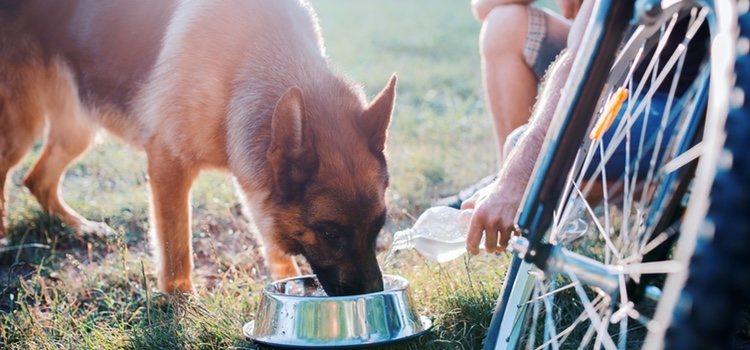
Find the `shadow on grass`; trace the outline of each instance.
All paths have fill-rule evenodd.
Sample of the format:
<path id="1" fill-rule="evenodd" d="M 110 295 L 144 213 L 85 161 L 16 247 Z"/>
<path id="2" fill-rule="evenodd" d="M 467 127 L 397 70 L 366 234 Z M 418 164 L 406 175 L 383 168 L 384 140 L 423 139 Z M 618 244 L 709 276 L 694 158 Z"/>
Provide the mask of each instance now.
<path id="1" fill-rule="evenodd" d="M 79 249 L 86 246 L 86 243 L 76 238 L 74 231 L 67 228 L 59 220 L 40 212 L 34 212 L 29 219 L 18 225 L 10 227 L 5 238 L 5 244 L 0 245 L 0 312 L 10 312 L 14 306 L 13 299 L 8 297 L 17 293 L 20 281 L 28 279 L 34 275 L 55 267 L 60 257 L 59 250 Z"/>
<path id="2" fill-rule="evenodd" d="M 72 255 L 81 263 L 97 263 L 114 250 L 125 247 L 126 234 L 117 234 L 106 237 L 83 234 L 67 226 L 58 219 L 40 211 L 35 210 L 29 212 L 22 220 L 10 227 L 0 247 L 0 312 L 10 312 L 14 306 L 13 299 L 8 297 L 18 291 L 19 283 L 38 275 L 53 281 L 57 279 L 56 272 L 62 259 Z M 127 241 L 133 241 L 143 238 L 143 233 L 133 229 L 128 236 Z"/>

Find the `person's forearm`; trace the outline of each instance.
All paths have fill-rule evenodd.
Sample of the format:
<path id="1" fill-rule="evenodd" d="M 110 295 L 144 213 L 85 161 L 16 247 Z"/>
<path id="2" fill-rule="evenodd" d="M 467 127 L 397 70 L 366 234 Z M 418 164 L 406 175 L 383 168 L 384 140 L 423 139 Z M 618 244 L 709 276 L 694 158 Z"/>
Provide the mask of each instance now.
<path id="1" fill-rule="evenodd" d="M 472 11 L 476 19 L 482 22 L 484 21 L 493 8 L 503 5 L 513 4 L 517 4 L 528 5 L 534 2 L 536 0 L 472 0 Z"/>
<path id="2" fill-rule="evenodd" d="M 509 176 L 522 181 L 511 181 L 525 188 L 529 180 L 550 125 L 563 88 L 568 78 L 573 62 L 573 56 L 570 52 L 564 51 L 550 68 L 547 81 L 541 90 L 542 94 L 535 108 L 528 129 L 510 154 L 498 177 L 500 182 L 504 183 Z"/>

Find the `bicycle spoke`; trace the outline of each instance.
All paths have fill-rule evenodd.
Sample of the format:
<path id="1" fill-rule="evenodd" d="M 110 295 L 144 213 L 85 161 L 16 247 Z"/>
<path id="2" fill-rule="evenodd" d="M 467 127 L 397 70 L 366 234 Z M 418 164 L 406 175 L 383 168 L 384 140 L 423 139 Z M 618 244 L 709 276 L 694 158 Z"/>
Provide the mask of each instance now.
<path id="1" fill-rule="evenodd" d="M 650 252 L 659 246 L 668 239 L 676 234 L 678 230 L 671 230 L 668 232 L 664 232 L 660 233 L 656 238 L 650 239 L 648 243 L 643 247 L 638 255 L 642 256 Z"/>
<path id="2" fill-rule="evenodd" d="M 602 343 L 607 350 L 616 349 L 616 348 L 610 336 L 606 331 L 606 327 L 602 328 L 602 322 L 585 292 L 581 286 L 579 281 L 574 272 L 568 270 L 566 271 L 568 275 L 575 284 L 575 290 L 587 313 L 592 324 L 596 328 L 596 332 L 601 336 Z"/>
<path id="3" fill-rule="evenodd" d="M 669 73 L 674 67 L 680 59 L 687 51 L 687 45 L 691 41 L 687 39 L 680 43 L 665 65 L 662 71 L 658 76 L 656 82 L 650 86 L 644 98 L 647 101 L 653 98 L 659 87 L 667 77 Z M 624 134 L 613 136 L 613 141 L 609 146 L 606 155 L 606 159 L 602 160 L 604 162 L 608 161 L 614 153 L 617 147 L 624 137 Z M 628 121 L 626 127 L 631 128 L 632 126 L 645 110 L 646 106 L 643 101 L 637 105 L 633 114 L 634 117 Z M 704 15 L 698 22 L 697 20 L 689 30 L 689 32 L 694 32 L 698 29 L 705 19 L 705 12 L 700 12 L 704 14 Z"/>
<path id="4" fill-rule="evenodd" d="M 680 45 L 684 48 L 684 53 L 680 56 L 670 89 L 665 108 L 663 112 L 662 121 L 660 128 L 657 134 L 657 139 L 654 151 L 651 158 L 649 172 L 646 181 L 646 186 L 642 194 L 640 203 L 643 205 L 644 194 L 648 192 L 651 181 L 654 175 L 654 171 L 656 167 L 656 160 L 660 152 L 662 141 L 667 124 L 667 120 L 670 114 L 676 90 L 682 71 L 686 57 L 687 48 L 694 35 L 696 30 L 703 24 L 708 12 L 704 10 L 699 13 L 696 19 L 696 11 L 692 11 L 691 15 L 691 19 L 688 26 L 690 28 L 686 37 Z M 692 36 L 689 32 L 695 27 Z M 668 73 L 671 69 L 664 71 Z"/>
<path id="5" fill-rule="evenodd" d="M 609 322 L 610 315 L 610 311 L 607 309 L 600 325 L 600 329 L 597 331 L 597 335 L 594 348 L 596 349 L 600 349 L 604 343 L 605 337 L 611 340 L 609 333 L 607 331 L 607 325 Z M 614 348 L 614 343 L 612 345 Z"/>
<path id="6" fill-rule="evenodd" d="M 556 328 L 552 318 L 553 312 L 552 304 L 549 299 L 550 295 L 545 294 L 542 298 L 544 302 L 546 312 L 545 313 L 545 342 L 550 341 L 552 342 L 553 349 L 557 350 L 559 349 L 559 345 L 556 339 L 557 339 Z M 537 280 L 537 284 L 539 285 L 539 288 L 543 290 L 544 286 L 542 285 L 541 281 Z"/>
<path id="7" fill-rule="evenodd" d="M 604 211 L 605 227 L 606 233 L 605 231 L 606 238 L 611 240 L 611 232 L 610 220 L 609 203 L 608 185 L 606 173 L 606 169 L 604 167 L 602 170 L 602 184 Z M 609 264 L 611 262 L 611 258 L 609 255 L 609 251 L 605 251 L 605 258 L 604 260 L 605 264 Z M 599 147 L 600 154 L 603 156 L 604 149 L 601 141 Z"/>
<path id="8" fill-rule="evenodd" d="M 616 323 L 620 322 L 620 331 L 618 341 L 618 348 L 621 350 L 625 348 L 627 341 L 628 322 L 628 318 L 624 316 L 622 320 L 615 320 L 615 315 L 613 315 L 609 322 Z M 623 273 L 618 276 L 619 287 L 620 301 L 621 304 L 626 305 L 628 302 L 627 289 Z"/>
<path id="9" fill-rule="evenodd" d="M 571 283 L 567 285 L 556 289 L 550 292 L 548 292 L 542 295 L 537 298 L 534 298 L 519 305 L 518 306 L 518 307 L 522 307 L 526 305 L 534 302 L 541 299 L 541 298 L 551 296 L 559 293 L 563 291 L 574 287 L 574 285 L 575 284 Z"/>
<path id="10" fill-rule="evenodd" d="M 575 205 L 569 205 L 575 199 L 574 184 L 576 183 L 580 183 L 584 180 L 585 171 L 588 167 L 593 159 L 593 154 L 597 143 L 590 143 L 588 151 L 583 163 L 581 172 L 574 182 L 572 178 L 575 172 L 571 171 L 566 182 L 566 187 L 564 193 L 565 197 L 559 204 L 558 212 L 562 212 L 553 230 L 553 235 L 557 235 L 568 220 Z M 581 152 L 579 151 L 576 157 L 577 162 L 580 158 Z"/>
<path id="11" fill-rule="evenodd" d="M 664 159 L 659 164 L 660 168 L 655 172 L 659 175 L 654 178 L 662 179 L 677 176 L 671 173 L 683 167 L 701 155 L 702 151 L 702 141 L 686 150 L 683 149 L 688 146 L 677 142 L 670 142 L 670 150 L 665 151 Z M 699 104 L 691 104 L 683 108 L 682 112 L 677 120 L 669 122 L 681 126 L 674 132 L 673 139 L 680 140 L 685 140 L 690 130 L 691 124 L 690 119 L 703 112 L 698 110 Z M 704 67 L 682 99 L 688 101 L 699 99 L 698 95 L 702 90 L 709 76 L 709 69 Z M 650 243 L 652 235 L 654 234 L 653 230 L 647 230 L 641 239 L 640 250 L 645 250 L 646 245 Z M 655 186 L 653 191 L 664 192 L 664 189 Z M 667 151 L 670 156 L 666 157 Z"/>
<path id="12" fill-rule="evenodd" d="M 631 318 L 637 321 L 642 325 L 648 329 L 651 330 L 655 327 L 659 327 L 659 325 L 652 320 L 645 316 L 644 316 L 634 308 L 630 308 L 626 310 L 627 315 Z"/>
<path id="13" fill-rule="evenodd" d="M 631 207 L 629 201 L 631 194 L 630 182 L 629 184 L 626 180 L 624 183 L 623 208 L 623 217 L 625 218 L 622 222 L 620 237 L 622 237 L 626 245 L 629 241 L 630 232 L 629 220 L 627 220 L 630 216 Z M 627 128 L 625 135 L 626 140 L 625 145 L 626 152 L 625 153 L 625 165 L 623 177 L 625 179 L 629 179 L 628 175 L 630 171 L 630 155 L 631 133 L 631 128 Z M 627 121 L 632 117 L 630 115 L 626 115 L 623 119 Z M 603 173 L 605 168 L 602 169 Z"/>
<path id="14" fill-rule="evenodd" d="M 675 50 L 665 65 L 662 71 L 651 85 L 642 101 L 634 107 L 631 103 L 626 110 L 625 114 L 629 118 L 623 118 L 618 124 L 618 126 L 605 153 L 605 157 L 601 160 L 602 164 L 608 162 L 618 147 L 625 137 L 624 130 L 632 128 L 632 125 L 640 118 L 647 106 L 643 101 L 650 101 L 670 72 L 675 66 L 687 50 L 687 45 L 690 41 L 686 38 Z M 645 79 L 639 85 L 635 94 L 631 97 L 631 101 L 636 101 L 640 95 L 641 91 L 645 84 Z M 689 31 L 694 33 L 703 23 L 705 16 L 699 18 L 700 20 L 693 24 Z M 652 59 L 646 71 L 645 75 L 650 75 L 656 63 L 656 59 Z M 661 52 L 662 45 L 662 41 L 666 42 L 666 35 L 660 43 L 654 56 L 658 57 Z M 674 25 L 671 21 L 666 31 L 670 33 Z M 601 167 L 595 171 L 594 177 L 598 176 L 601 169 Z M 630 113 L 633 108 L 635 108 L 635 113 Z M 706 14 L 702 10 L 701 14 Z"/>
<path id="15" fill-rule="evenodd" d="M 586 349 L 593 336 L 595 332 L 594 324 L 590 324 L 583 338 L 581 343 L 578 348 L 578 350 L 581 350 Z"/>
<path id="16" fill-rule="evenodd" d="M 553 220 L 553 225 L 551 237 L 551 242 L 554 244 L 558 244 L 557 237 L 564 225 L 568 220 L 573 206 L 567 204 L 571 199 L 572 193 L 572 185 L 574 172 L 572 170 L 568 175 L 564 192 L 563 193 L 563 197 L 555 212 L 556 216 Z M 573 162 L 576 163 L 580 160 L 581 152 L 579 149 Z M 587 158 L 584 162 L 590 161 Z"/>
<path id="17" fill-rule="evenodd" d="M 674 260 L 665 261 L 642 263 L 623 265 L 617 265 L 613 266 L 608 270 L 612 273 L 632 275 L 655 274 L 667 274 L 681 271 L 683 268 L 682 264 L 678 261 Z"/>
<path id="18" fill-rule="evenodd" d="M 534 297 L 536 301 L 533 303 L 533 307 L 532 322 L 531 327 L 530 338 L 527 345 L 527 349 L 531 350 L 534 346 L 536 334 L 538 316 L 540 311 L 539 310 L 539 296 L 540 292 L 537 286 L 534 286 Z"/>
<path id="19" fill-rule="evenodd" d="M 669 36 L 677 23 L 678 16 L 674 15 L 666 26 L 658 43 L 655 51 L 653 57 L 656 58 L 660 57 L 662 51 L 667 44 Z M 644 79 L 639 83 L 635 92 L 630 95 L 630 100 L 636 101 L 640 98 L 642 91 L 646 84 L 646 80 Z M 649 76 L 657 63 L 656 59 L 652 59 L 649 63 L 643 75 L 644 76 Z M 619 123 L 613 135 L 619 135 L 622 131 L 624 125 L 625 117 Z M 629 104 L 624 115 L 632 115 L 633 104 Z M 635 64 L 629 74 L 631 78 L 635 71 Z"/>
<path id="20" fill-rule="evenodd" d="M 688 150 L 684 152 L 680 155 L 676 157 L 671 160 L 660 169 L 660 172 L 667 174 L 675 171 L 681 168 L 700 157 L 703 152 L 703 143 L 699 142 Z"/>
<path id="21" fill-rule="evenodd" d="M 582 198 L 581 200 L 585 205 L 586 209 L 587 209 L 590 216 L 594 222 L 599 231 L 601 235 L 604 239 L 607 246 L 615 256 L 618 261 L 623 259 L 618 251 L 604 231 L 604 230 L 596 216 L 592 208 L 589 204 L 584 198 L 579 189 L 577 185 L 574 184 L 574 187 L 578 194 Z"/>
<path id="22" fill-rule="evenodd" d="M 554 340 L 559 340 L 560 343 L 564 343 L 570 333 L 582 322 L 587 319 L 587 313 L 584 309 L 579 315 L 574 322 L 562 331 L 557 335 L 556 339 L 551 339 L 545 343 L 536 348 L 536 350 L 542 349 L 549 345 Z M 602 295 L 598 295 L 597 297 L 592 300 L 595 310 L 600 311 L 602 308 L 607 306 Z"/>

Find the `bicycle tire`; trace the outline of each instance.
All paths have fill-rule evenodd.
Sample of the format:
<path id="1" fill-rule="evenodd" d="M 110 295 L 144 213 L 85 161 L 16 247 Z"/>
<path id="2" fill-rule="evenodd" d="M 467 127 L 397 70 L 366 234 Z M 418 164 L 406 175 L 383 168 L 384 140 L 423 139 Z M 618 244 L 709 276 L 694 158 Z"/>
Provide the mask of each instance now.
<path id="1" fill-rule="evenodd" d="M 742 323 L 744 308 L 750 299 L 750 275 L 746 274 L 750 266 L 750 221 L 750 200 L 750 156 L 747 151 L 750 147 L 750 106 L 743 101 L 746 92 L 750 92 L 750 58 L 746 50 L 737 56 L 735 66 L 736 77 L 734 95 L 738 97 L 727 117 L 725 131 L 726 138 L 710 193 L 710 202 L 706 217 L 700 231 L 694 254 L 690 260 L 688 277 L 673 313 L 673 318 L 665 337 L 665 349 L 727 349 L 737 347 L 734 333 Z M 750 36 L 750 16 L 747 12 L 738 16 L 738 25 L 740 32 L 740 42 L 746 42 Z"/>

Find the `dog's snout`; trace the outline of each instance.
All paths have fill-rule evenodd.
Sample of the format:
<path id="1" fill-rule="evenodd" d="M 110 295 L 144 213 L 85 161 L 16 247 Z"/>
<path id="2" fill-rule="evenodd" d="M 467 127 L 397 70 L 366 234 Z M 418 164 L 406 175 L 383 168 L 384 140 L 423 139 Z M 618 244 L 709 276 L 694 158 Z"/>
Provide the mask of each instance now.
<path id="1" fill-rule="evenodd" d="M 378 274 L 378 276 L 371 278 L 361 278 L 356 280 L 350 281 L 343 281 L 338 289 L 339 293 L 338 295 L 358 295 L 378 292 L 383 291 L 383 284 L 382 275 Z"/>
<path id="2" fill-rule="evenodd" d="M 370 283 L 368 284 L 364 293 L 370 293 L 379 292 L 384 290 L 384 286 L 383 281 L 382 274 L 379 273 L 377 277 L 370 279 Z"/>
<path id="3" fill-rule="evenodd" d="M 355 295 L 371 293 L 383 291 L 384 287 L 382 274 L 376 264 L 373 268 L 363 268 L 360 266 L 351 270 L 338 268 L 317 268 L 313 267 L 313 269 L 326 292 L 330 296 L 338 296 Z"/>

